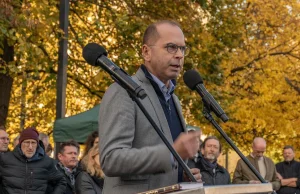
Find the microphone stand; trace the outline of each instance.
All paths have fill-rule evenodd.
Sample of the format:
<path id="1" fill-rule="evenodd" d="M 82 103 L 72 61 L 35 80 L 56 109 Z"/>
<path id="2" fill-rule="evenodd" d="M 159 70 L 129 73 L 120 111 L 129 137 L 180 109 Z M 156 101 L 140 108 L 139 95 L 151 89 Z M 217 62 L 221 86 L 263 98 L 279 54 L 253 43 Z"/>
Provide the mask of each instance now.
<path id="1" fill-rule="evenodd" d="M 242 153 L 236 146 L 232 141 L 222 129 L 219 125 L 214 119 L 211 114 L 210 106 L 211 105 L 205 102 L 207 101 L 203 100 L 204 107 L 203 108 L 203 113 L 206 119 L 214 126 L 227 142 L 235 151 L 246 164 L 259 180 L 263 183 L 268 183 L 260 174 L 250 162 Z M 276 194 L 275 190 L 271 193 Z"/>

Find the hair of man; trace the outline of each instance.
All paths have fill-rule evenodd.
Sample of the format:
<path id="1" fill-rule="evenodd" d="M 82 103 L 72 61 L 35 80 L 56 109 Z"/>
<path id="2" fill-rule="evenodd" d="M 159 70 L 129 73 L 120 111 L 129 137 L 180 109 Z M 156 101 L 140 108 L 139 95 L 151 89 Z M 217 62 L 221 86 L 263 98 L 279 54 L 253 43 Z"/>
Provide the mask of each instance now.
<path id="1" fill-rule="evenodd" d="M 143 44 L 147 44 L 152 45 L 158 40 L 160 36 L 157 29 L 157 26 L 161 24 L 168 24 L 179 27 L 181 30 L 181 28 L 180 24 L 174 21 L 170 20 L 163 20 L 159 21 L 149 25 L 145 31 L 143 37 Z"/>
<path id="2" fill-rule="evenodd" d="M 219 139 L 215 136 L 209 136 L 207 137 L 206 137 L 202 144 L 201 143 L 200 148 L 203 148 L 204 150 L 207 141 L 213 139 L 218 141 L 219 143 L 219 150 L 220 154 L 222 150 L 222 145 Z"/>
<path id="3" fill-rule="evenodd" d="M 59 153 L 63 154 L 64 152 L 64 148 L 68 146 L 72 146 L 77 148 L 77 150 L 79 155 L 80 148 L 79 144 L 74 140 L 69 140 L 71 141 L 64 142 L 60 144 L 58 152 Z"/>
<path id="4" fill-rule="evenodd" d="M 290 149 L 294 152 L 294 150 L 293 146 L 287 145 L 285 146 L 284 146 L 283 150 Z"/>

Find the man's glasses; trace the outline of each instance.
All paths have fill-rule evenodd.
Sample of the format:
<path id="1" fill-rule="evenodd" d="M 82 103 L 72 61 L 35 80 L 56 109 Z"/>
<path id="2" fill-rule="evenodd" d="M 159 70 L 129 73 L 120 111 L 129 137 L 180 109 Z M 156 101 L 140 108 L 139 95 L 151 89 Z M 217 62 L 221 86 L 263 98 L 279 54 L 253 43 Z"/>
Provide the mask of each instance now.
<path id="1" fill-rule="evenodd" d="M 4 142 L 5 140 L 9 142 L 11 140 L 7 137 L 0 137 L 0 140 Z"/>
<path id="2" fill-rule="evenodd" d="M 174 54 L 177 53 L 178 49 L 180 49 L 184 56 L 187 56 L 189 54 L 190 50 L 190 48 L 186 46 L 179 46 L 175 44 L 171 43 L 168 43 L 165 47 L 170 54 Z"/>
<path id="3" fill-rule="evenodd" d="M 31 144 L 33 148 L 34 147 L 37 146 L 37 142 L 35 141 L 23 141 L 22 144 L 23 144 L 27 147 L 29 147 Z"/>
<path id="4" fill-rule="evenodd" d="M 168 49 L 167 50 L 170 54 L 174 54 L 177 53 L 178 49 L 180 49 L 184 56 L 187 56 L 189 54 L 190 50 L 190 48 L 186 46 L 179 46 L 173 43 L 168 43 L 164 48 Z M 150 46 L 157 46 L 155 45 L 147 45 Z"/>

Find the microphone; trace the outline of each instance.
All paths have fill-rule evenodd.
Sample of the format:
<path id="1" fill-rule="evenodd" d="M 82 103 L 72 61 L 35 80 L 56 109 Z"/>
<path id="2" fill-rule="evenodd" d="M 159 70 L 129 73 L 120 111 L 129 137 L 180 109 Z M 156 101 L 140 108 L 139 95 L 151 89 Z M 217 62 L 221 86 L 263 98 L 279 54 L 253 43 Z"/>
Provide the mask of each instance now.
<path id="1" fill-rule="evenodd" d="M 146 97 L 147 95 L 144 89 L 139 85 L 122 69 L 116 65 L 109 59 L 106 57 L 107 53 L 105 49 L 101 46 L 95 43 L 88 43 L 83 49 L 82 53 L 83 57 L 90 65 L 95 66 L 99 66 L 103 69 L 108 73 L 109 73 L 114 80 L 127 90 L 134 94 L 138 97 L 142 99 Z"/>
<path id="2" fill-rule="evenodd" d="M 183 78 L 186 85 L 192 90 L 196 90 L 200 95 L 205 105 L 207 105 L 209 109 L 210 109 L 224 122 L 228 121 L 229 119 L 221 107 L 211 94 L 207 91 L 203 84 L 203 81 L 200 75 L 197 71 L 193 70 L 189 70 L 184 73 Z"/>

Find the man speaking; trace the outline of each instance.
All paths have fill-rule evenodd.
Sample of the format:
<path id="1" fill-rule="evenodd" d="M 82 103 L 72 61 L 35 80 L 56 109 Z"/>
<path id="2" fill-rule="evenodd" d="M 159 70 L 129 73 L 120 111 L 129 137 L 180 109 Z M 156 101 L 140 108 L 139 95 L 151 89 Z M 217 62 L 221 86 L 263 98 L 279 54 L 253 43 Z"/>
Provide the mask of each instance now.
<path id="1" fill-rule="evenodd" d="M 139 108 L 124 89 L 119 84 L 115 83 L 108 88 L 102 100 L 99 115 L 100 159 L 101 165 L 106 176 L 103 190 L 104 194 L 119 193 L 136 193 L 174 184 L 183 181 L 183 170 L 174 159 L 170 152 L 150 123 Z M 187 134 L 184 119 L 182 115 L 181 108 L 178 98 L 173 92 L 176 84 L 175 80 L 178 76 L 183 68 L 184 58 L 188 53 L 189 49 L 185 44 L 184 35 L 179 25 L 174 21 L 163 20 L 149 25 L 144 34 L 143 40 L 142 53 L 144 60 L 144 64 L 139 69 L 133 78 L 146 92 L 148 96 L 141 101 L 157 125 L 162 131 L 175 150 L 184 160 L 193 157 L 197 152 L 199 144 L 199 132 Z M 198 169 L 190 169 L 196 179 L 200 181 L 200 174 Z"/>

